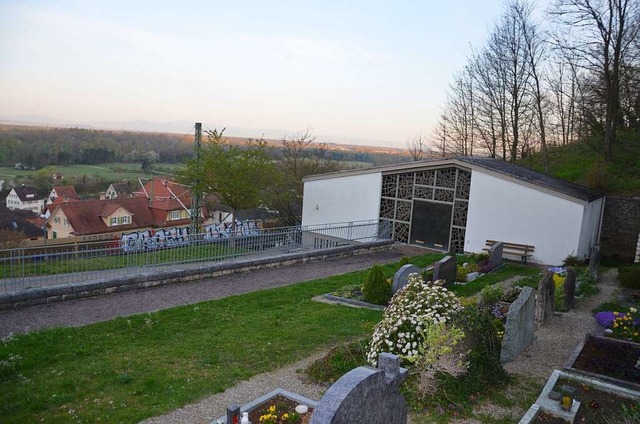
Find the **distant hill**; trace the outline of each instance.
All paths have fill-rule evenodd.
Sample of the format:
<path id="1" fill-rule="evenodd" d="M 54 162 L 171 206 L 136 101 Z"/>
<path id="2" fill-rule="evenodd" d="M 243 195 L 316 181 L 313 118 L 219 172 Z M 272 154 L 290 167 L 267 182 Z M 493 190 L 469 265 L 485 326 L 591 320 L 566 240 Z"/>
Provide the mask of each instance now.
<path id="1" fill-rule="evenodd" d="M 116 130 L 103 130 L 67 127 L 11 125 L 0 124 L 0 164 L 8 167 L 21 162 L 29 167 L 40 168 L 51 165 L 82 164 L 88 165 L 113 162 L 138 162 L 139 155 L 151 151 L 158 153 L 160 162 L 169 163 L 180 163 L 193 155 L 193 134 L 160 133 Z M 352 145 L 333 143 L 327 143 L 327 154 L 330 159 L 345 162 L 357 162 L 368 166 L 372 166 L 409 161 L 411 157 L 406 150 L 388 147 Z M 225 136 L 230 143 L 245 145 L 251 138 L 234 136 L 225 131 Z M 277 149 L 280 143 L 280 139 L 269 139 L 268 142 Z"/>

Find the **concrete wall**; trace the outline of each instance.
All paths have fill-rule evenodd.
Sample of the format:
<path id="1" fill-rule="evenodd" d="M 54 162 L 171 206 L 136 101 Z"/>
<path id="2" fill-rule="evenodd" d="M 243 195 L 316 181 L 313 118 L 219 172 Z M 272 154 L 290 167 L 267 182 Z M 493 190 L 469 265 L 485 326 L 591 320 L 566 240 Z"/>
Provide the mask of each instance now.
<path id="1" fill-rule="evenodd" d="M 603 257 L 619 260 L 630 263 L 634 261 L 636 253 L 636 249 L 640 232 L 640 197 L 606 197 L 604 211 L 600 240 L 600 244 Z"/>
<path id="2" fill-rule="evenodd" d="M 568 255 L 578 253 L 585 207 L 579 203 L 508 180 L 473 169 L 464 250 L 468 252 L 481 252 L 487 239 L 534 245 L 535 249 L 531 262 L 549 264 L 559 264 Z"/>
<path id="3" fill-rule="evenodd" d="M 305 181 L 304 186 L 304 195 L 302 217 L 302 226 L 332 223 L 337 223 L 370 220 L 378 220 L 379 214 L 382 178 L 381 173 L 377 173 L 349 176 L 312 181 Z"/>
<path id="4" fill-rule="evenodd" d="M 580 238 L 577 252 L 577 256 L 582 259 L 588 258 L 591 252 L 591 248 L 598 243 L 598 238 L 600 227 L 600 222 L 605 201 L 603 197 L 586 204 L 584 211 Z"/>

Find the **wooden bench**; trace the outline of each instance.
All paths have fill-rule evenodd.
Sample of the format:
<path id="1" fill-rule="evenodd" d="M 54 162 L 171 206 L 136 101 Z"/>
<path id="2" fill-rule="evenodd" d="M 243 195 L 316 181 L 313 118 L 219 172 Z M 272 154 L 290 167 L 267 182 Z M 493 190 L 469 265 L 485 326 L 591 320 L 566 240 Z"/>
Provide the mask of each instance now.
<path id="1" fill-rule="evenodd" d="M 503 254 L 509 255 L 520 256 L 522 264 L 527 264 L 527 258 L 532 257 L 535 247 L 532 245 L 523 244 L 508 242 L 503 242 Z M 486 240 L 486 246 L 481 250 L 485 251 L 489 251 L 493 245 L 500 241 L 494 240 Z"/>

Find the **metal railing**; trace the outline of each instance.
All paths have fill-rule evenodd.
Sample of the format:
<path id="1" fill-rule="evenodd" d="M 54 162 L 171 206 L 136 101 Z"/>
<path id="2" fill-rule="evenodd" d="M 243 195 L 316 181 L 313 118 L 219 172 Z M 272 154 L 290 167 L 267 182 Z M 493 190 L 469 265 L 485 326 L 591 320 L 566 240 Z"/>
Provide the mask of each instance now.
<path id="1" fill-rule="evenodd" d="M 232 233 L 212 233 L 188 234 L 185 228 L 172 231 L 144 232 L 135 238 L 124 234 L 121 239 L 4 250 L 0 250 L 0 293 L 18 292 L 33 288 L 62 284 L 96 280 L 158 270 L 169 269 L 178 265 L 182 268 L 196 267 L 206 263 L 237 260 L 241 258 L 277 256 L 289 253 L 318 250 L 390 238 L 391 229 L 388 221 L 371 220 L 345 223 L 261 229 Z"/>

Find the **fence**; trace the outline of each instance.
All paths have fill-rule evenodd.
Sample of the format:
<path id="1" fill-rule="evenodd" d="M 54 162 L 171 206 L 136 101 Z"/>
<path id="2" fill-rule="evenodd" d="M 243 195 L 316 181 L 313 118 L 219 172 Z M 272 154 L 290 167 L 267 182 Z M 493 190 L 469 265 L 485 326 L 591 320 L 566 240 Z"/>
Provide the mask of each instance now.
<path id="1" fill-rule="evenodd" d="M 317 250 L 361 243 L 369 241 L 390 239 L 391 229 L 388 221 L 373 220 L 345 223 L 263 229 L 256 228 L 236 234 L 223 233 L 224 235 L 208 232 L 190 235 L 186 229 L 177 229 L 139 232 L 135 237 L 124 233 L 121 238 L 113 240 L 5 250 L 0 250 L 0 293 L 18 292 L 33 288 L 101 279 L 170 268 L 178 264 L 183 268 L 191 266 L 195 267 L 205 262 L 230 261 L 240 258 L 275 256 L 293 252 Z"/>

